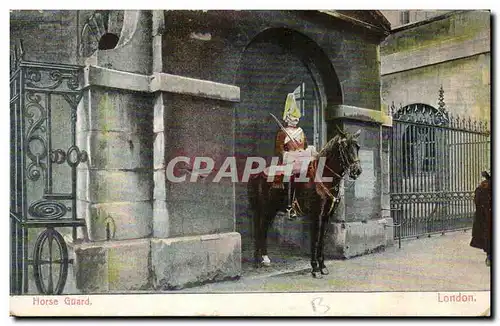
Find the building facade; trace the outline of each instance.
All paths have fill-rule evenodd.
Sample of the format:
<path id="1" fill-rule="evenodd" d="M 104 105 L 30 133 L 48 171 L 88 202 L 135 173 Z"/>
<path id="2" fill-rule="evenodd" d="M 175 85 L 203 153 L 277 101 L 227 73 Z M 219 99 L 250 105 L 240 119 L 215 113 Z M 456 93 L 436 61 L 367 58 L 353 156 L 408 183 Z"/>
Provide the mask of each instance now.
<path id="1" fill-rule="evenodd" d="M 179 157 L 189 158 L 179 168 L 185 174 L 192 170 L 196 157 L 211 157 L 217 171 L 228 157 L 236 157 L 238 166 L 248 156 L 272 157 L 277 126 L 268 113 L 281 114 L 287 93 L 301 89 L 302 126 L 310 143 L 319 148 L 336 134 L 337 127 L 353 132 L 361 128 L 360 157 L 364 172 L 354 184 L 342 188 L 342 201 L 330 226 L 327 248 L 329 258 L 346 258 L 367 253 L 393 243 L 389 204 L 389 139 L 391 119 L 381 108 L 380 43 L 389 33 L 389 23 L 379 11 L 113 11 L 15 11 L 11 13 L 11 48 L 22 69 L 39 69 L 41 76 L 26 73 L 32 83 L 65 79 L 60 70 L 78 71 L 78 87 L 60 90 L 60 83 L 45 88 L 46 101 L 40 112 L 53 112 L 42 119 L 43 127 L 29 139 L 20 139 L 48 154 L 35 156 L 33 166 L 52 173 L 50 183 L 64 188 L 68 180 L 74 180 L 74 197 L 68 197 L 74 205 L 61 206 L 56 196 L 48 196 L 41 177 L 26 183 L 26 188 L 39 189 L 29 195 L 42 197 L 52 205 L 72 214 L 74 221 L 70 225 L 78 231 L 71 237 L 71 229 L 60 228 L 68 248 L 77 290 L 85 293 L 166 290 L 241 276 L 241 266 L 252 247 L 251 214 L 248 209 L 246 185 L 227 178 L 213 183 L 214 175 L 202 178 L 187 174 L 197 182 L 172 182 L 168 177 L 170 162 Z M 289 240 L 301 251 L 306 251 L 307 219 L 292 221 L 277 220 L 272 236 L 280 243 L 291 228 L 295 233 Z M 63 130 L 71 119 L 61 108 L 65 106 L 56 96 L 61 96 L 75 106 L 74 129 L 75 144 L 65 144 L 71 151 L 56 151 L 54 143 L 66 141 Z M 14 238 L 14 245 L 27 246 L 47 225 L 37 220 L 34 233 Z M 37 266 L 25 266 L 21 263 L 15 273 L 22 284 Z M 34 219 L 33 210 L 14 207 L 12 214 L 23 220 Z M 71 171 L 57 170 L 54 163 L 64 163 L 63 156 L 71 165 Z M 49 144 L 39 141 L 47 130 L 54 134 Z M 22 131 L 22 115 L 15 116 L 13 124 Z M 80 91 L 71 102 L 64 93 Z M 27 102 L 22 100 L 13 110 L 19 113 Z M 22 200 L 25 208 L 33 206 L 29 196 Z M 43 75 L 45 68 L 59 71 Z M 28 250 L 17 258 L 34 254 Z M 32 62 L 52 63 L 46 67 Z M 36 94 L 41 88 L 30 90 Z"/>
<path id="2" fill-rule="evenodd" d="M 491 31 L 489 11 L 394 11 L 385 13 L 394 25 L 391 35 L 384 40 L 381 47 L 382 104 L 393 118 L 391 176 L 391 202 L 395 219 L 402 223 L 402 237 L 418 236 L 472 225 L 474 189 L 481 180 L 481 171 L 491 168 L 490 141 L 491 91 L 490 73 L 491 69 Z"/>
<path id="3" fill-rule="evenodd" d="M 443 14 L 395 28 L 381 46 L 381 53 L 382 97 L 385 105 L 390 106 L 394 101 L 396 105 L 403 105 L 424 102 L 438 108 L 438 90 L 443 87 L 447 107 L 450 112 L 462 116 L 466 115 L 482 119 L 490 119 L 490 85 L 491 56 L 490 51 L 490 11 L 449 11 Z"/>

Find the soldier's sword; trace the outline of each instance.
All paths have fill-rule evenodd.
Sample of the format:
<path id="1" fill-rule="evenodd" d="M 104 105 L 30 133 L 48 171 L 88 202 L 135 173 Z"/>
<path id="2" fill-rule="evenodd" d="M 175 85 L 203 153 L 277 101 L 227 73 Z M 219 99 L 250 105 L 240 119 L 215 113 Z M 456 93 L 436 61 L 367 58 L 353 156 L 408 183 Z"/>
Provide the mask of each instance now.
<path id="1" fill-rule="evenodd" d="M 285 128 L 277 118 L 271 113 L 269 113 L 275 120 L 280 128 L 284 131 L 287 136 L 293 141 L 298 148 L 300 148 L 300 144 L 289 134 Z"/>

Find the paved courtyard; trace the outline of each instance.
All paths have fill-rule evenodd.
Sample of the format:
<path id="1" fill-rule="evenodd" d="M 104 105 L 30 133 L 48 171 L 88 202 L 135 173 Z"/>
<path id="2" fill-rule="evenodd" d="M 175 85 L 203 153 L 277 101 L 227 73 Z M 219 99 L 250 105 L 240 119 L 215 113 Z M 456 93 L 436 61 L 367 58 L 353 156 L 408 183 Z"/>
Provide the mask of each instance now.
<path id="1" fill-rule="evenodd" d="M 270 257 L 278 261 L 278 266 L 256 271 L 244 263 L 244 274 L 239 280 L 222 282 L 181 290 L 183 292 L 284 292 L 319 291 L 324 292 L 337 291 L 341 292 L 394 291 L 479 291 L 490 290 L 490 268 L 485 265 L 485 256 L 483 252 L 469 246 L 471 230 L 448 233 L 444 235 L 433 235 L 432 237 L 403 241 L 401 250 L 397 245 L 380 252 L 345 260 L 336 260 L 326 263 L 331 273 L 322 279 L 314 279 L 310 276 L 307 257 L 291 260 L 286 264 L 280 263 L 280 257 Z"/>
<path id="2" fill-rule="evenodd" d="M 402 246 L 400 250 L 397 245 L 378 252 L 345 260 L 334 260 L 326 262 L 330 273 L 322 279 L 313 279 L 310 275 L 309 257 L 299 257 L 295 254 L 287 253 L 285 249 L 271 249 L 270 254 L 273 263 L 271 267 L 256 269 L 249 262 L 243 261 L 243 274 L 238 280 L 234 280 L 208 284 L 175 291 L 185 293 L 201 293 L 290 292 L 344 292 L 431 291 L 490 291 L 491 268 L 485 265 L 485 254 L 480 250 L 470 247 L 471 230 L 452 232 L 442 235 L 402 241 Z M 65 293 L 79 293 L 73 279 L 69 277 Z M 149 293 L 149 291 L 137 291 L 137 293 Z M 37 293 L 33 286 L 32 293 Z"/>

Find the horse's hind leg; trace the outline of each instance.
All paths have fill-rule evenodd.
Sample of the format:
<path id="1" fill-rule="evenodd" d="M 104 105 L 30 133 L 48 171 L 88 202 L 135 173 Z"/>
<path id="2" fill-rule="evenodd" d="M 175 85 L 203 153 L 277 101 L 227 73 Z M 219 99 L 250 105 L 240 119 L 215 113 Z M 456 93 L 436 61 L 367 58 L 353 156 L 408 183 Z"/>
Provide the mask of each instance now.
<path id="1" fill-rule="evenodd" d="M 329 217 L 326 215 L 320 218 L 324 219 L 323 220 L 321 227 L 320 234 L 320 238 L 318 252 L 318 260 L 320 271 L 322 275 L 326 275 L 330 274 L 325 264 L 324 247 L 326 235 L 326 231 L 328 226 Z"/>
<path id="2" fill-rule="evenodd" d="M 271 262 L 268 256 L 268 234 L 273 224 L 276 215 L 280 207 L 280 203 L 276 199 L 275 197 L 271 197 L 271 200 L 266 204 L 266 209 L 262 215 L 263 220 L 262 223 L 263 228 L 261 232 L 262 236 L 261 249 L 262 249 L 261 254 L 263 259 L 263 263 L 265 266 L 269 266 Z"/>
<path id="3" fill-rule="evenodd" d="M 269 184 L 263 179 L 259 180 L 257 195 L 258 200 L 254 202 L 254 210 L 255 214 L 254 219 L 254 241 L 255 245 L 254 256 L 254 262 L 255 266 L 260 267 L 263 265 L 268 266 L 270 262 L 267 251 L 267 236 L 268 230 L 272 224 L 274 215 L 270 214 L 271 205 L 269 204 L 273 202 L 269 197 Z"/>
<path id="4" fill-rule="evenodd" d="M 253 257 L 253 262 L 255 268 L 260 267 L 262 246 L 262 230 L 263 212 L 262 208 L 263 204 L 261 179 L 253 179 L 249 185 L 249 197 L 253 214 L 252 219 L 252 236 L 254 244 Z"/>

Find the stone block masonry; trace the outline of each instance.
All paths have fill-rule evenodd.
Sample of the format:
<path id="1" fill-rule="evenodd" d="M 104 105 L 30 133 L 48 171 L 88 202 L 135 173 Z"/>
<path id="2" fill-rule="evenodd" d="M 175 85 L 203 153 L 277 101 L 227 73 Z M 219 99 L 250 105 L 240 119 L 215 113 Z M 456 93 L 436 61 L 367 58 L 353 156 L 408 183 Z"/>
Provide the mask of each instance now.
<path id="1" fill-rule="evenodd" d="M 154 276 L 154 283 L 153 285 L 156 290 L 166 290 L 179 289 L 188 286 L 198 285 L 209 282 L 238 278 L 241 274 L 241 241 L 240 234 L 236 232 L 227 233 L 187 237 L 180 237 L 165 239 L 151 239 L 151 249 L 152 265 Z"/>
<path id="2" fill-rule="evenodd" d="M 75 244 L 73 247 L 75 260 L 74 271 L 77 289 L 83 293 L 115 293 L 144 290 L 172 290 L 199 285 L 209 282 L 238 278 L 241 274 L 241 241 L 239 233 L 233 232 L 219 234 L 161 239 L 143 239 Z"/>

